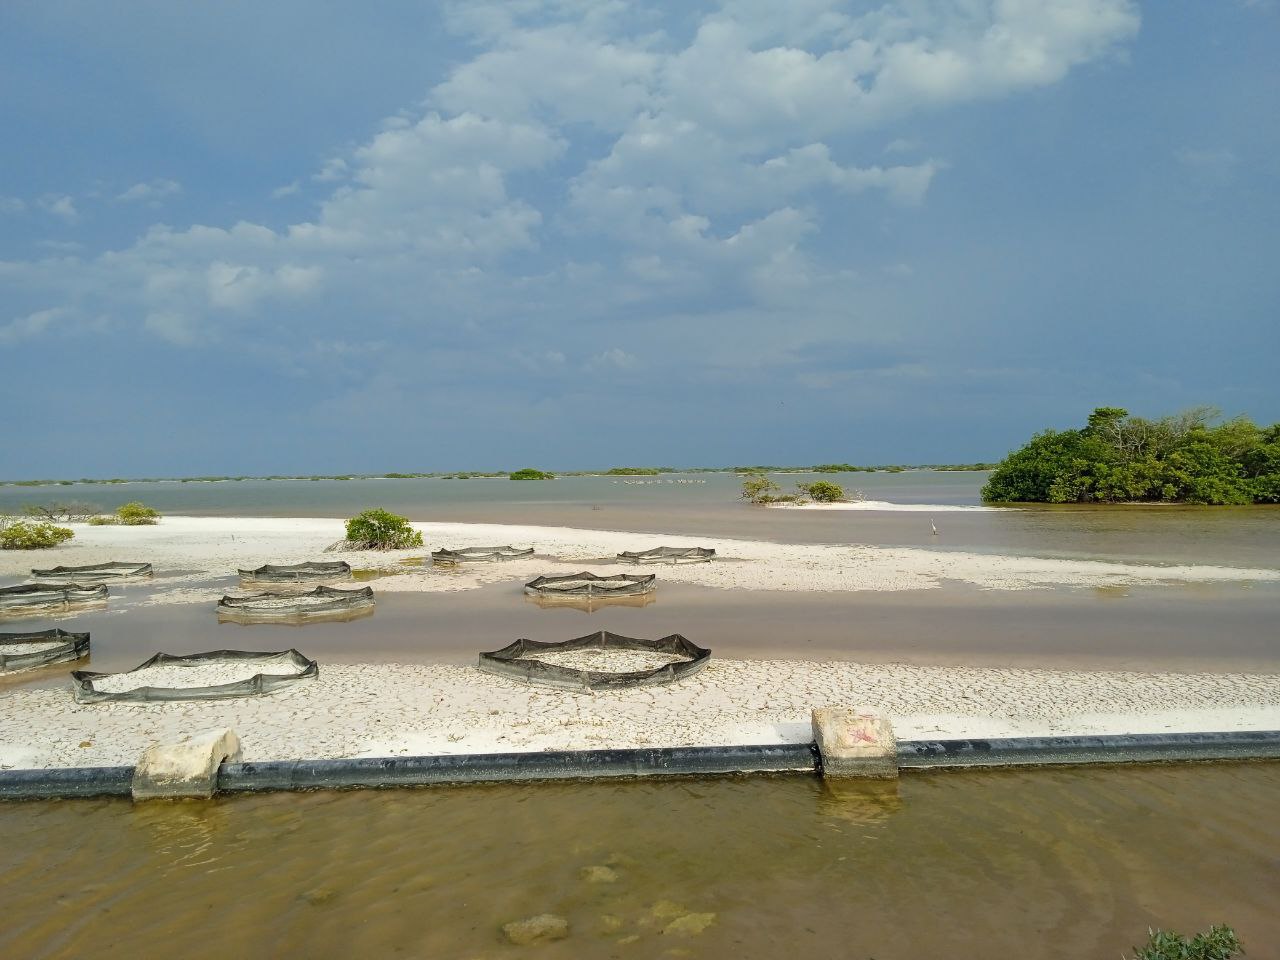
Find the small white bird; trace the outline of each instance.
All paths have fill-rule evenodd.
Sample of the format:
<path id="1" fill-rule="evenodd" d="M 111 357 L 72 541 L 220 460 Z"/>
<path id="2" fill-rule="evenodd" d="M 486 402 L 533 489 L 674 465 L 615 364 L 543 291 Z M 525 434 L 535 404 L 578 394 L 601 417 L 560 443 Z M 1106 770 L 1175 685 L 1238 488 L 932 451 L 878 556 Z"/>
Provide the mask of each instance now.
<path id="1" fill-rule="evenodd" d="M 933 537 L 938 535 L 938 530 L 932 518 L 931 519 L 931 528 Z"/>

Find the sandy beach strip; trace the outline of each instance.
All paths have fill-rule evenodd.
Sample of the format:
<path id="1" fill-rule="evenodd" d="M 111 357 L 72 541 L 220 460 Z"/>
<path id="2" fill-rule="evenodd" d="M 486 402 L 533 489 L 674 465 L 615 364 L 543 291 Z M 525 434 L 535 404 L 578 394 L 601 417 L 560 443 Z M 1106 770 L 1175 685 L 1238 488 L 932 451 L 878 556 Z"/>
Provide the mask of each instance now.
<path id="1" fill-rule="evenodd" d="M 320 677 L 264 696 L 212 701 L 141 704 L 75 704 L 68 684 L 11 691 L 0 699 L 0 768 L 131 765 L 149 743 L 213 727 L 229 726 L 239 733 L 247 760 L 328 758 L 666 746 L 802 742 L 810 740 L 810 710 L 821 705 L 873 705 L 890 715 L 900 739 L 1280 729 L 1280 675 L 1232 674 L 1196 675 L 934 667 L 908 665 L 714 659 L 699 675 L 673 684 L 594 693 L 580 693 L 526 684 L 459 665 L 321 664 Z"/>
<path id="2" fill-rule="evenodd" d="M 617 552 L 677 544 L 715 547 L 719 554 L 713 563 L 646 567 L 665 581 L 736 590 L 813 591 L 896 591 L 937 588 L 947 581 L 1000 590 L 1201 582 L 1280 582 L 1280 570 L 1202 565 L 1167 565 L 863 545 L 789 544 L 754 540 L 534 526 L 426 522 L 413 524 L 424 533 L 425 547 L 407 551 L 324 553 L 324 548 L 343 537 L 343 522 L 331 519 L 172 517 L 150 527 L 76 526 L 76 539 L 56 549 L 0 552 L 0 577 L 25 578 L 31 567 L 135 559 L 154 563 L 156 573 L 148 603 L 206 602 L 224 588 L 194 585 L 233 575 L 238 567 L 319 559 L 348 561 L 357 570 L 374 568 L 395 573 L 372 582 L 378 591 L 435 592 L 470 589 L 486 584 L 589 569 L 600 575 L 636 570 L 613 560 Z M 493 543 L 533 546 L 538 556 L 505 562 L 433 569 L 428 558 L 423 565 L 405 566 L 404 560 L 424 561 L 432 548 L 480 546 Z"/>

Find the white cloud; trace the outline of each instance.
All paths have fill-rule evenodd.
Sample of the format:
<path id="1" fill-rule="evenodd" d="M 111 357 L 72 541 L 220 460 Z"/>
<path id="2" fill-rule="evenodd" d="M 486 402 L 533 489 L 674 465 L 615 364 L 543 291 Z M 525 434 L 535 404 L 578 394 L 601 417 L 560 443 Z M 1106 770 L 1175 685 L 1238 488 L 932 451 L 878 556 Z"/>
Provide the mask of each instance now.
<path id="1" fill-rule="evenodd" d="M 68 195 L 61 195 L 47 194 L 40 198 L 39 205 L 47 212 L 69 223 L 77 222 L 79 215 L 72 197 Z"/>
<path id="2" fill-rule="evenodd" d="M 500 356 L 541 372 L 565 369 L 564 354 L 535 342 L 535 305 L 568 327 L 638 302 L 731 299 L 772 318 L 803 295 L 842 302 L 848 264 L 824 265 L 814 242 L 835 219 L 885 215 L 884 197 L 903 207 L 924 204 L 945 160 L 887 164 L 884 157 L 916 148 L 878 131 L 902 117 L 1055 83 L 1075 66 L 1109 56 L 1139 25 L 1130 0 L 995 0 L 963 3 L 923 0 L 886 4 L 855 15 L 835 0 L 731 0 L 699 18 L 688 37 L 668 35 L 632 5 L 584 0 L 479 1 L 450 7 L 449 21 L 475 39 L 477 51 L 428 94 L 425 109 L 389 116 L 364 143 L 341 151 L 270 195 L 276 199 L 297 193 L 308 180 L 327 190 L 311 219 L 277 228 L 251 222 L 222 226 L 153 227 L 131 245 L 89 260 L 25 264 L 21 281 L 41 297 L 57 289 L 85 307 L 102 303 L 170 343 L 191 345 L 220 339 L 227 331 L 252 327 L 263 336 L 328 317 L 344 326 L 355 308 L 369 321 L 424 325 L 459 340 L 492 338 Z M 176 181 L 154 180 L 125 189 L 117 200 L 153 202 L 181 191 Z M 585 360 L 590 369 L 624 369 L 638 361 L 619 347 Z M 71 196 L 49 196 L 39 205 L 70 222 L 77 216 Z"/>
<path id="3" fill-rule="evenodd" d="M 590 358 L 584 365 L 586 370 L 597 373 L 608 371 L 629 370 L 635 368 L 639 361 L 634 355 L 616 347 L 612 347 Z"/>
<path id="4" fill-rule="evenodd" d="M 7 214 L 18 214 L 24 212 L 27 206 L 26 202 L 20 198 L 9 196 L 0 196 L 0 213 Z"/>
<path id="5" fill-rule="evenodd" d="M 134 202 L 142 202 L 155 203 L 165 198 L 181 194 L 182 186 L 177 181 L 161 178 L 145 182 L 136 183 L 120 193 L 115 198 L 117 202 L 129 203 Z"/>
<path id="6" fill-rule="evenodd" d="M 348 174 L 349 168 L 346 159 L 338 157 L 328 159 L 320 170 L 311 177 L 312 181 L 325 183 L 334 182 L 344 179 Z"/>
<path id="7" fill-rule="evenodd" d="M 68 316 L 70 312 L 62 308 L 53 308 L 37 311 L 14 319 L 5 324 L 0 324 L 0 343 L 12 343 L 36 337 L 42 334 L 56 322 Z"/>

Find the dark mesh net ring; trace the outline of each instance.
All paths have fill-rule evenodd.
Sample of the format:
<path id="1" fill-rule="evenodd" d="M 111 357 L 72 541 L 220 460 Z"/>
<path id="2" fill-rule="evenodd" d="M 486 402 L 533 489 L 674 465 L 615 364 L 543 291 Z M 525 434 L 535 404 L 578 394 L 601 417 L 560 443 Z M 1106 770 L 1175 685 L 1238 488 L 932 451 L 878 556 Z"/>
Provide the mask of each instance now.
<path id="1" fill-rule="evenodd" d="M 53 608 L 68 608 L 79 605 L 106 602 L 109 588 L 103 584 L 95 585 L 71 583 L 67 584 L 29 584 L 0 588 L 0 613 L 14 614 L 33 610 Z"/>
<path id="2" fill-rule="evenodd" d="M 216 699 L 260 695 L 318 676 L 318 664 L 294 649 L 277 652 L 259 652 L 223 650 L 180 656 L 158 653 L 132 670 L 119 673 L 71 672 L 74 700 L 80 703 L 116 702 L 137 703 Z M 219 674 L 241 674 L 238 679 L 218 683 Z M 180 681 L 185 679 L 196 681 L 189 684 Z"/>
<path id="3" fill-rule="evenodd" d="M 680 547 L 662 546 L 643 551 L 624 551 L 617 554 L 618 561 L 638 564 L 659 563 L 681 563 L 710 562 L 716 555 L 715 549 L 700 547 Z"/>
<path id="4" fill-rule="evenodd" d="M 532 556 L 534 552 L 533 548 L 518 548 L 508 545 L 501 546 L 460 548 L 455 550 L 444 548 L 431 553 L 432 563 L 451 565 L 467 562 L 497 562 Z"/>
<path id="5" fill-rule="evenodd" d="M 45 569 L 31 569 L 31 576 L 33 580 L 44 582 L 59 582 L 92 583 L 107 580 L 115 581 L 120 580 L 150 578 L 154 574 L 151 563 L 117 561 L 98 564 L 78 566 L 61 566 Z"/>
<path id="6" fill-rule="evenodd" d="M 620 574 L 602 577 L 586 571 L 575 574 L 556 576 L 539 576 L 525 585 L 525 593 L 546 600 L 560 599 L 578 601 L 615 597 L 640 596 L 656 591 L 656 575 Z"/>
<path id="7" fill-rule="evenodd" d="M 344 561 L 310 561 L 288 565 L 280 565 L 266 564 L 254 569 L 238 569 L 241 582 L 284 583 L 299 583 L 323 580 L 349 580 L 352 576 L 352 567 Z"/>
<path id="8" fill-rule="evenodd" d="M 90 648 L 90 634 L 86 632 L 69 632 L 59 628 L 33 632 L 0 633 L 0 671 L 6 672 L 33 669 L 51 664 L 77 660 L 88 655 Z"/>
<path id="9" fill-rule="evenodd" d="M 655 640 L 632 638 L 605 631 L 561 642 L 541 642 L 522 638 L 499 650 L 479 653 L 478 667 L 481 671 L 527 682 L 574 690 L 606 690 L 668 683 L 692 676 L 709 664 L 711 651 L 694 644 L 682 635 L 674 634 Z M 637 652 L 652 663 L 639 669 L 609 669 L 609 661 L 623 659 L 618 656 L 619 651 Z"/>
<path id="10" fill-rule="evenodd" d="M 223 596 L 216 606 L 220 617 L 231 619 L 279 620 L 295 620 L 372 611 L 374 600 L 373 590 L 369 587 L 348 590 L 319 586 L 312 590 L 302 593 L 262 593 L 241 597 Z"/>

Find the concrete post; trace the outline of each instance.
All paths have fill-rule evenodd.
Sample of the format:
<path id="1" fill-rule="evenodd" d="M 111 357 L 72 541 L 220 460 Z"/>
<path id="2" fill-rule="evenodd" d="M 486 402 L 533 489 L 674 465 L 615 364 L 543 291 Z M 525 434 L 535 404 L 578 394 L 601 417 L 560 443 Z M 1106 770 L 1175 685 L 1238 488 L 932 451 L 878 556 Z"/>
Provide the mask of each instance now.
<path id="1" fill-rule="evenodd" d="M 896 739 L 889 720 L 871 707 L 843 708 L 830 707 L 814 709 L 812 713 L 813 734 L 820 754 L 824 778 L 840 778 L 896 779 L 898 775 Z"/>
<path id="2" fill-rule="evenodd" d="M 240 742 L 235 732 L 228 728 L 219 728 L 196 733 L 169 744 L 154 743 L 144 751 L 134 771 L 131 791 L 134 800 L 187 797 L 210 798 L 215 793 L 218 768 L 224 760 L 235 762 L 240 760 Z"/>

